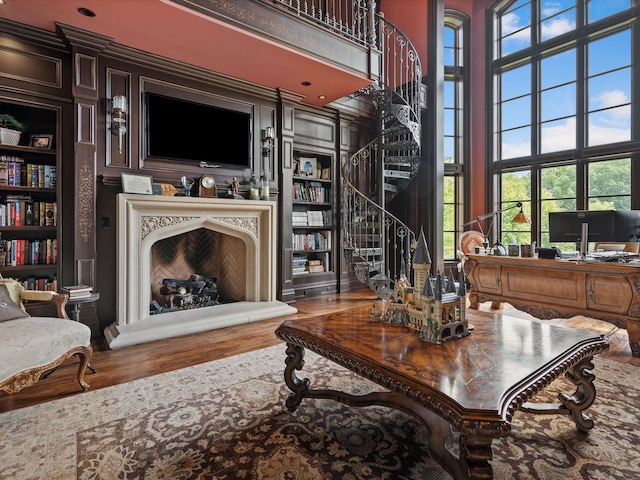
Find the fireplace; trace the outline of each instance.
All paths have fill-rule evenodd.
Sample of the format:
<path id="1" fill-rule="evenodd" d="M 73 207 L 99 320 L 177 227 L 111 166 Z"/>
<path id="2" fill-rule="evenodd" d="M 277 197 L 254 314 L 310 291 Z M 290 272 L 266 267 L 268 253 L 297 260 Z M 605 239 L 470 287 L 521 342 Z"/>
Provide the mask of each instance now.
<path id="1" fill-rule="evenodd" d="M 116 348 L 296 313 L 297 309 L 276 300 L 276 202 L 267 201 L 119 194 L 117 200 L 117 320 L 105 329 L 105 336 L 111 348 Z M 170 278 L 182 276 L 188 273 L 216 276 L 222 296 L 227 296 L 231 303 L 152 315 L 150 309 L 151 303 L 158 294 L 158 278 L 165 276 Z"/>

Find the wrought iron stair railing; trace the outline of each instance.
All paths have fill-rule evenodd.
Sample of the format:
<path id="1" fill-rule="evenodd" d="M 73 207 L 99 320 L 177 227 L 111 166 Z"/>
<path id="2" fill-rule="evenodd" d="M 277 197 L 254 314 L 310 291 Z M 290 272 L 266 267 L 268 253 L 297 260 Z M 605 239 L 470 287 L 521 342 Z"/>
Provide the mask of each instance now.
<path id="1" fill-rule="evenodd" d="M 393 284 L 404 275 L 410 276 L 411 258 L 417 236 L 407 225 L 387 210 L 386 205 L 400 192 L 405 189 L 417 173 L 420 161 L 421 117 L 423 90 L 420 62 L 415 49 L 399 29 L 382 17 L 376 14 L 377 47 L 382 53 L 380 80 L 369 92 L 377 109 L 378 119 L 378 135 L 374 140 L 353 155 L 342 167 L 342 214 L 343 248 L 347 263 L 358 279 L 376 292 L 380 298 L 390 298 L 393 292 Z"/>
<path id="2" fill-rule="evenodd" d="M 352 156 L 342 167 L 343 182 L 342 215 L 343 247 L 347 263 L 359 279 L 377 292 L 382 299 L 391 295 L 393 283 L 404 273 L 408 276 L 411 268 L 411 254 L 417 236 L 402 221 L 385 209 L 387 203 L 406 187 L 416 175 L 420 161 L 421 111 L 423 107 L 424 90 L 421 66 L 416 50 L 408 39 L 397 27 L 376 12 L 376 0 L 261 0 L 272 3 L 288 12 L 380 53 L 381 59 L 377 82 L 355 95 L 370 95 L 377 109 L 378 119 L 378 134 L 376 139 Z"/>

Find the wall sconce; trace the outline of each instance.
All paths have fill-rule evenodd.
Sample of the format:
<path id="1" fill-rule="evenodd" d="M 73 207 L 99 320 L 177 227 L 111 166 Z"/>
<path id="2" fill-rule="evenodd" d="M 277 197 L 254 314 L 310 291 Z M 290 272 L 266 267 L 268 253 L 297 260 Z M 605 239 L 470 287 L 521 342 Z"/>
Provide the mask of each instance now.
<path id="1" fill-rule="evenodd" d="M 112 99 L 112 109 L 111 116 L 112 122 L 110 127 L 112 134 L 118 136 L 118 147 L 119 153 L 122 153 L 122 143 L 123 137 L 126 132 L 127 97 L 120 95 L 115 95 Z"/>
<path id="2" fill-rule="evenodd" d="M 275 138 L 274 127 L 266 127 L 262 132 L 262 140 L 264 144 L 263 151 L 263 156 L 270 156 L 273 146 Z"/>

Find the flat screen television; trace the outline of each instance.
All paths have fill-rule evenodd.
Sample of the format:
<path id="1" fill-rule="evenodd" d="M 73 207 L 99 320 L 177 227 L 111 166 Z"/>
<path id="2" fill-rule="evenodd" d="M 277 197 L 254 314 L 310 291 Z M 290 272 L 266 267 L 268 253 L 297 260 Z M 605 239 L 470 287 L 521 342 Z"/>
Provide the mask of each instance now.
<path id="1" fill-rule="evenodd" d="M 234 167 L 251 168 L 251 113 L 248 106 L 246 111 L 223 108 L 215 105 L 193 102 L 146 91 L 144 98 L 146 137 L 146 153 L 149 158 L 153 158 L 196 163 L 205 162 L 209 164 Z"/>
<path id="2" fill-rule="evenodd" d="M 580 242 L 583 222 L 588 224 L 588 242 L 610 242 L 628 242 L 640 238 L 640 210 L 610 210 L 590 211 L 549 212 L 549 242 Z"/>

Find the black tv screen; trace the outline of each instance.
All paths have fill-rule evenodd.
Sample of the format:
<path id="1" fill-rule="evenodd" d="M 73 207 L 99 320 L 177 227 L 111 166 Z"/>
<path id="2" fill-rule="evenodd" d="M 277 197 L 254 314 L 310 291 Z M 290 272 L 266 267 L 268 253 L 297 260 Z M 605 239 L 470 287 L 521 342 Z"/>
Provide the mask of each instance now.
<path id="1" fill-rule="evenodd" d="M 236 167 L 251 168 L 251 113 L 228 109 L 147 92 L 145 96 L 147 153 L 148 157 L 190 162 L 226 165 Z"/>

